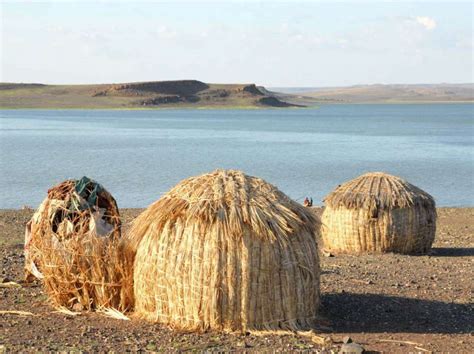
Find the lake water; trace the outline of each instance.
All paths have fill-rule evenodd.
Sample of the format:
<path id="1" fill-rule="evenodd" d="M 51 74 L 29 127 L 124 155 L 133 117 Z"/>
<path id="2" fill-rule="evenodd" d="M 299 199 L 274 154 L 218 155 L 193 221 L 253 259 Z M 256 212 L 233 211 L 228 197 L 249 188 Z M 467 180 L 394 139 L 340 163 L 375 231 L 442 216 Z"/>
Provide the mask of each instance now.
<path id="1" fill-rule="evenodd" d="M 137 111 L 77 110 L 0 110 L 0 208 L 18 208 L 24 205 L 37 206 L 45 196 L 48 188 L 67 178 L 78 178 L 86 174 L 103 184 L 116 198 L 120 207 L 146 207 L 182 179 L 218 168 L 240 169 L 249 174 L 261 177 L 274 184 L 291 197 L 300 201 L 306 196 L 312 196 L 316 204 L 321 205 L 322 198 L 339 184 L 368 171 L 382 171 L 401 176 L 433 195 L 439 206 L 474 206 L 474 105 L 466 104 L 432 105 L 325 105 L 315 109 L 247 110 L 152 110 Z"/>

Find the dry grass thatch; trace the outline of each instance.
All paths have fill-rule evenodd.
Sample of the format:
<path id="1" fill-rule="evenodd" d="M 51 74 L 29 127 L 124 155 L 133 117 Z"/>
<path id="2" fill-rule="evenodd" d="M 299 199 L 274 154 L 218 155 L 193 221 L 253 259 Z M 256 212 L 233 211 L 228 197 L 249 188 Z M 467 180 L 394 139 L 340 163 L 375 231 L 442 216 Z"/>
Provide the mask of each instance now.
<path id="1" fill-rule="evenodd" d="M 341 185 L 325 198 L 326 207 L 322 217 L 323 226 L 322 235 L 325 248 L 332 251 L 353 253 L 368 252 L 393 252 L 411 254 L 426 253 L 430 248 L 434 240 L 436 228 L 436 214 L 435 201 L 429 194 L 400 178 L 382 173 L 368 173 Z"/>
<path id="2" fill-rule="evenodd" d="M 70 308 L 77 304 L 88 310 L 100 307 L 114 307 L 123 311 L 130 309 L 133 304 L 133 254 L 130 250 L 126 241 L 121 239 L 120 234 L 121 221 L 115 200 L 102 186 L 91 180 L 84 178 L 80 180 L 67 180 L 49 190 L 48 195 L 27 225 L 25 236 L 25 264 L 27 279 L 33 276 L 42 279 L 46 291 L 52 303 L 57 307 L 64 306 Z"/>
<path id="3" fill-rule="evenodd" d="M 146 319 L 185 329 L 255 330 L 296 329 L 309 327 L 313 324 L 319 304 L 319 262 L 316 239 L 319 222 L 310 210 L 291 200 L 275 187 L 258 178 L 249 176 L 237 171 L 217 170 L 211 173 L 184 180 L 146 210 L 134 221 L 130 234 L 137 246 L 134 274 L 135 311 Z"/>

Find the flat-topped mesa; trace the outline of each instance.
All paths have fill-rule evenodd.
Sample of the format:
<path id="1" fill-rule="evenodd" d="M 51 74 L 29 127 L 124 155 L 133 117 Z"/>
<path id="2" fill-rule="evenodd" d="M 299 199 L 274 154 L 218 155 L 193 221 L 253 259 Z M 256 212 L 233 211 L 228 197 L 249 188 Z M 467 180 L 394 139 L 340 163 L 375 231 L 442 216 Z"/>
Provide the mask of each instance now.
<path id="1" fill-rule="evenodd" d="M 227 84 L 211 83 L 206 83 L 196 80 L 173 80 L 171 81 L 157 81 L 110 83 L 97 84 L 63 85 L 19 84 L 0 83 L 0 108 L 23 108 L 98 108 L 109 109 L 118 108 L 131 109 L 145 106 L 150 108 L 167 107 L 224 107 L 228 108 L 237 107 L 272 107 L 279 108 L 299 106 L 297 96 L 268 91 L 263 87 L 250 83 Z M 2 91 L 11 91 L 2 95 Z"/>
<path id="2" fill-rule="evenodd" d="M 181 95 L 186 96 L 193 95 L 210 87 L 206 84 L 197 80 L 178 80 L 174 81 L 159 81 L 149 82 L 129 83 L 112 85 L 107 91 L 142 91 L 160 94 Z"/>

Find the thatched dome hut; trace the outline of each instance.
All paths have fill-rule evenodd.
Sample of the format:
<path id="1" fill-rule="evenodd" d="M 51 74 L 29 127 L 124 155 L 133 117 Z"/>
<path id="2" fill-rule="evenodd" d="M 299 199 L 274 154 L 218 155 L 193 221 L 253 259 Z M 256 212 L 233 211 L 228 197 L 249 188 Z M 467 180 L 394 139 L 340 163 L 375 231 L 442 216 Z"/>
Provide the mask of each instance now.
<path id="1" fill-rule="evenodd" d="M 319 261 L 315 234 L 318 230 L 319 222 L 312 212 L 290 199 L 275 187 L 261 179 L 232 170 L 217 170 L 211 173 L 184 180 L 146 210 L 133 222 L 131 235 L 138 243 L 134 267 L 135 312 L 146 319 L 186 329 L 202 329 L 211 328 L 223 330 L 297 329 L 310 326 L 314 321 L 319 304 Z"/>
<path id="2" fill-rule="evenodd" d="M 131 307 L 130 303 L 133 301 L 131 264 L 127 264 L 126 246 L 121 240 L 121 222 L 116 202 L 110 193 L 101 185 L 86 177 L 76 180 L 67 180 L 49 189 L 47 196 L 26 226 L 25 235 L 25 268 L 27 281 L 35 277 L 42 280 L 46 292 L 54 305 L 72 307 L 78 304 L 87 310 L 103 306 L 112 306 L 123 310 Z M 129 282 L 128 289 L 121 286 L 125 282 Z"/>
<path id="3" fill-rule="evenodd" d="M 368 252 L 392 252 L 408 254 L 423 254 L 429 250 L 434 240 L 436 228 L 436 216 L 435 201 L 429 194 L 398 177 L 383 173 L 377 172 L 365 174 L 338 187 L 324 199 L 326 206 L 322 216 L 322 237 L 325 249 L 335 252 L 357 253 Z"/>

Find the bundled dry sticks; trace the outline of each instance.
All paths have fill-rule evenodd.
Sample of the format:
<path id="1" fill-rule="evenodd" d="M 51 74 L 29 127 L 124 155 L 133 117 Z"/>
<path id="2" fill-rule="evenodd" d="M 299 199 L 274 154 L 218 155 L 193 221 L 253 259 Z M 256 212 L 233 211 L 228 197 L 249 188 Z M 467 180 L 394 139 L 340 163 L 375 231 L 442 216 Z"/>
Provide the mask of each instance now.
<path id="1" fill-rule="evenodd" d="M 124 311 L 132 309 L 133 305 L 133 295 L 132 291 L 133 277 L 133 264 L 130 260 L 134 258 L 127 251 L 127 244 L 120 239 L 99 238 L 90 236 L 86 236 L 81 239 L 74 238 L 59 245 L 55 244 L 45 237 L 40 243 L 35 243 L 36 255 L 41 265 L 45 290 L 54 305 L 90 310 L 105 307 L 111 307 Z"/>

